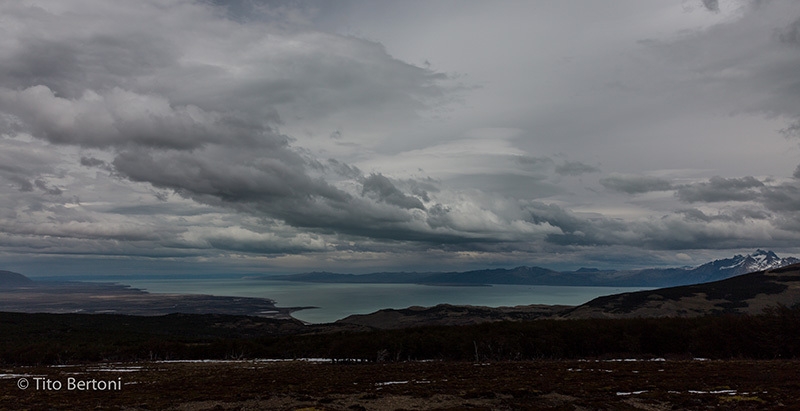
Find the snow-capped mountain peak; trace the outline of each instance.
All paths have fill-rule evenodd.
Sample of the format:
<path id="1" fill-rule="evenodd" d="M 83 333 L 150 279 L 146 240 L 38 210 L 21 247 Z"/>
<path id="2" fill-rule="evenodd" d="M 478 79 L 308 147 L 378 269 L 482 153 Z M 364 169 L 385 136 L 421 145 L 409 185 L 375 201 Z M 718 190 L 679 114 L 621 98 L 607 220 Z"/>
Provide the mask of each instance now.
<path id="1" fill-rule="evenodd" d="M 713 261 L 697 268 L 699 269 L 706 266 L 715 267 L 721 271 L 725 271 L 726 276 L 730 276 L 765 270 L 773 269 L 800 262 L 797 258 L 792 257 L 784 258 L 780 258 L 773 251 L 757 249 L 754 253 L 746 255 L 736 255 L 732 258 Z"/>

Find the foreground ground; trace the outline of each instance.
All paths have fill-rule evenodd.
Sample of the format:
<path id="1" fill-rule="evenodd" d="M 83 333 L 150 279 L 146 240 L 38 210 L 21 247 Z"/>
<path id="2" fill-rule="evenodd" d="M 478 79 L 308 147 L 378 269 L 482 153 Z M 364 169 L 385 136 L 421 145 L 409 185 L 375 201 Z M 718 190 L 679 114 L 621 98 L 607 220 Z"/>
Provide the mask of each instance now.
<path id="1" fill-rule="evenodd" d="M 675 360 L 624 360 L 620 359 L 478 363 L 465 362 L 339 363 L 320 361 L 281 361 L 162 362 L 99 364 L 73 366 L 21 367 L 0 366 L 0 410 L 67 410 L 71 409 L 172 410 L 516 410 L 688 410 L 713 409 L 762 410 L 800 410 L 800 361 L 765 361 L 734 360 L 716 361 L 697 359 Z"/>

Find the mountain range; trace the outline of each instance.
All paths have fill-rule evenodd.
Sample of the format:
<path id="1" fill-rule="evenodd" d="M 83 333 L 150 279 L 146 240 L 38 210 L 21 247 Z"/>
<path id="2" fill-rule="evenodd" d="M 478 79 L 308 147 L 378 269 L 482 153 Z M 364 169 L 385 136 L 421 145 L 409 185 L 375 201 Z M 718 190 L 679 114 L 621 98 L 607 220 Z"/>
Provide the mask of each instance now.
<path id="1" fill-rule="evenodd" d="M 265 280 L 275 280 L 322 283 L 407 283 L 437 285 L 475 286 L 497 284 L 568 286 L 620 286 L 643 287 L 666 287 L 695 284 L 720 280 L 751 272 L 773 269 L 793 264 L 800 263 L 800 259 L 793 257 L 780 258 L 773 252 L 760 249 L 751 254 L 734 256 L 730 258 L 712 261 L 696 267 L 674 268 L 653 268 L 633 270 L 603 270 L 591 268 L 582 268 L 575 271 L 558 271 L 545 268 L 524 266 L 508 269 L 487 269 L 462 272 L 386 272 L 356 275 L 325 272 L 319 272 L 261 277 Z"/>

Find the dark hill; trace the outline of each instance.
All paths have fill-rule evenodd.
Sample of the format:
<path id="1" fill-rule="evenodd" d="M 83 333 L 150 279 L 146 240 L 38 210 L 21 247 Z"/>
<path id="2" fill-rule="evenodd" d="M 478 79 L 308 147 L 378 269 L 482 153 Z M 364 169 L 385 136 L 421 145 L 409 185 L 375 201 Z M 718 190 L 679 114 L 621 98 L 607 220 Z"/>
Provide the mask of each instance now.
<path id="1" fill-rule="evenodd" d="M 0 270 L 0 288 L 16 287 L 25 286 L 30 286 L 35 284 L 35 282 L 29 278 L 21 274 L 9 271 Z"/>
<path id="2" fill-rule="evenodd" d="M 755 272 L 717 281 L 693 285 L 673 287 L 599 297 L 568 312 L 563 316 L 569 318 L 621 318 L 644 317 L 685 317 L 731 313 L 741 313 L 758 314 L 766 307 L 780 305 L 792 306 L 800 303 L 800 263 L 781 268 Z"/>

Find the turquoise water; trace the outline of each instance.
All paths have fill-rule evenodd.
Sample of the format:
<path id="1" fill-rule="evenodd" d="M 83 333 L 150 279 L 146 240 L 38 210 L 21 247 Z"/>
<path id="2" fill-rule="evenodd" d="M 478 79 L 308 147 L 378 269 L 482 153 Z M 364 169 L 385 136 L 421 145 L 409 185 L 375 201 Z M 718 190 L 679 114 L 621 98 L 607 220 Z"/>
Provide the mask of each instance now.
<path id="1" fill-rule="evenodd" d="M 432 306 L 444 303 L 463 305 L 476 305 L 493 307 L 537 304 L 560 305 L 579 305 L 599 296 L 642 290 L 648 288 L 502 285 L 483 287 L 432 286 L 411 284 L 327 284 L 228 278 L 224 279 L 127 279 L 120 282 L 155 293 L 179 293 L 268 298 L 274 300 L 278 307 L 313 306 L 320 308 L 293 312 L 293 317 L 312 323 L 322 323 L 331 322 L 353 314 L 366 314 L 385 308 L 406 308 L 412 306 Z"/>

